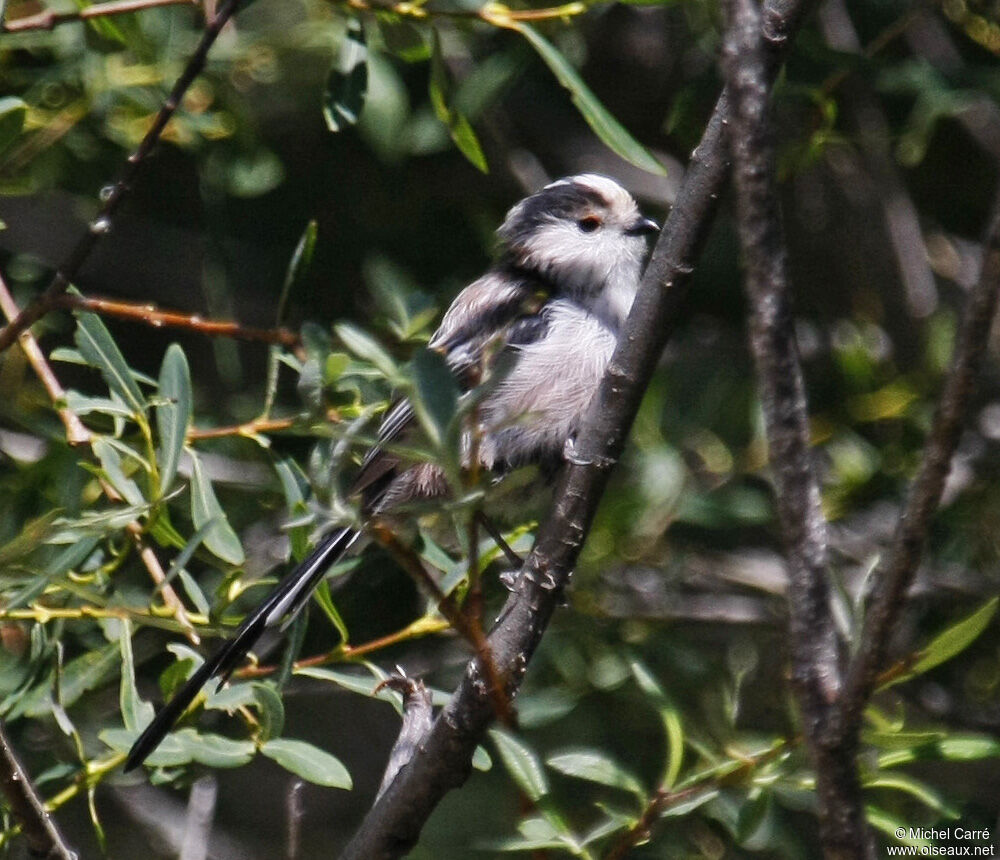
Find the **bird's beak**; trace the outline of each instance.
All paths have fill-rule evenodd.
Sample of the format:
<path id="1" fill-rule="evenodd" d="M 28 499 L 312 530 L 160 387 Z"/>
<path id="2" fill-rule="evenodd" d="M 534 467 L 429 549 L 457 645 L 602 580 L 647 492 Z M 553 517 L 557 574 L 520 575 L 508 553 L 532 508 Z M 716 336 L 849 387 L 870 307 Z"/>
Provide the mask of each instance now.
<path id="1" fill-rule="evenodd" d="M 660 231 L 660 227 L 657 222 L 651 219 L 640 216 L 637 220 L 626 228 L 625 233 L 630 236 L 651 235 L 658 233 Z"/>

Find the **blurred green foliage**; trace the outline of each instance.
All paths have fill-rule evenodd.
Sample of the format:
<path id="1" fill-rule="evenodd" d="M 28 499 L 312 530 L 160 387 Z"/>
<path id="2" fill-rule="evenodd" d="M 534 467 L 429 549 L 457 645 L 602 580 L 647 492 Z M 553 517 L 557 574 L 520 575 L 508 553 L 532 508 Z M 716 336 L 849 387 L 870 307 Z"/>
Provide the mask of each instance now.
<path id="1" fill-rule="evenodd" d="M 21 353 L 11 349 L 0 362 L 0 707 L 47 798 L 90 819 L 71 830 L 75 843 L 127 857 L 139 825 L 109 813 L 135 787 L 117 768 L 155 700 L 171 694 L 202 658 L 184 636 L 224 634 L 327 524 L 356 516 L 342 489 L 387 403 L 402 393 L 415 399 L 423 433 L 418 454 L 444 463 L 464 490 L 443 513 L 422 512 L 408 540 L 457 600 L 481 574 L 488 618 L 503 598 L 501 553 L 468 525 L 469 510 L 500 493 L 484 476 L 456 477 L 460 403 L 442 367 L 421 348 L 452 293 L 486 264 L 491 232 L 528 177 L 587 168 L 622 174 L 652 208 L 670 201 L 659 166 L 695 145 L 717 94 L 718 9 L 710 2 L 560 7 L 551 13 L 459 2 L 386 6 L 256 0 L 225 29 L 108 240 L 111 258 L 82 271 L 79 287 L 300 331 L 302 348 L 238 346 L 188 331 L 149 332 L 89 314 L 51 315 L 37 328 L 50 363 L 91 438 L 76 448 Z M 518 700 L 519 731 L 496 730 L 476 758 L 480 773 L 444 804 L 413 856 L 442 858 L 519 853 L 604 857 L 629 838 L 633 857 L 816 857 L 814 784 L 787 684 L 782 572 L 758 401 L 745 346 L 732 221 L 725 209 L 698 269 L 694 295 L 647 397 L 574 579 L 571 602 L 545 640 Z M 914 10 L 908 3 L 855 4 L 849 10 L 867 54 L 831 49 L 817 21 L 806 27 L 775 93 L 784 199 L 814 437 L 833 545 L 830 574 L 846 649 L 863 623 L 865 588 L 915 466 L 951 352 L 974 240 L 997 174 L 995 155 L 964 119 L 989 124 L 1000 90 L 990 9 L 973 3 Z M 427 676 L 441 705 L 469 651 L 385 552 L 374 547 L 337 567 L 287 641 L 220 690 L 210 689 L 149 763 L 154 784 L 182 788 L 204 769 L 250 768 L 272 808 L 288 790 L 277 768 L 340 791 L 316 796 L 323 809 L 308 857 L 346 839 L 378 783 L 401 701 L 380 683 L 396 663 Z M 893 648 L 896 659 L 867 715 L 860 760 L 870 820 L 887 842 L 909 826 L 995 827 L 1000 640 L 996 619 L 1000 380 L 991 361 L 929 545 L 929 558 Z M 138 143 L 198 40 L 203 10 L 169 6 L 4 36 L 0 66 L 0 210 L 5 279 L 22 304 L 38 291 L 78 224 L 48 228 L 45 218 L 66 207 L 92 215 L 125 154 Z M 866 159 L 881 145 L 917 213 L 926 248 L 904 248 L 933 267 L 931 312 L 914 313 L 884 218 L 888 193 Z M 229 786 L 242 811 L 220 808 L 219 829 L 260 834 L 265 857 L 285 844 L 281 815 L 254 815 L 244 779 Z M 872 142 L 851 120 L 857 92 L 846 82 L 859 81 L 885 116 L 889 137 Z M 518 552 L 530 548 L 534 514 L 521 504 L 505 533 Z M 161 293 L 144 292 L 146 252 L 169 268 Z M 117 231 L 151 219 L 146 245 L 117 244 Z M 9 0 L 6 21 L 40 11 L 34 1 Z M 140 547 L 157 555 L 167 584 L 154 585 Z M 4 810 L 3 849 L 17 851 L 16 828 Z M 322 719 L 300 696 L 321 695 Z M 170 608 L 171 588 L 187 613 Z"/>

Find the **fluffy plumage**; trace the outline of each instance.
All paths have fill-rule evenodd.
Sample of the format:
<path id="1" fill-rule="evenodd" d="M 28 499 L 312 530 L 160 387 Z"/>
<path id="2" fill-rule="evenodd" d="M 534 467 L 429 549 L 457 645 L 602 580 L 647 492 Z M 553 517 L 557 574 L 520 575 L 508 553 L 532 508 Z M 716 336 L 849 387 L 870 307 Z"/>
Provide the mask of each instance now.
<path id="1" fill-rule="evenodd" d="M 460 293 L 449 308 L 428 347 L 442 353 L 461 384 L 467 388 L 485 379 L 489 387 L 477 411 L 477 425 L 466 430 L 466 460 L 476 451 L 482 467 L 500 473 L 523 464 L 560 462 L 567 441 L 574 437 L 616 345 L 619 329 L 632 304 L 647 249 L 646 236 L 659 228 L 641 215 L 630 193 L 605 176 L 586 174 L 556 181 L 512 207 L 499 230 L 496 265 Z M 266 630 L 286 623 L 304 605 L 327 569 L 350 549 L 359 533 L 339 528 L 324 539 L 303 563 L 297 566 L 157 714 L 130 751 L 125 770 L 135 767 L 151 753 L 212 676 L 228 677 Z M 379 430 L 379 441 L 364 458 L 354 486 L 366 514 L 382 514 L 415 499 L 435 498 L 449 492 L 442 470 L 430 463 L 405 463 L 384 448 L 413 426 L 413 408 L 403 399 L 388 411 Z M 505 351 L 513 364 L 500 379 L 489 380 L 496 356 Z"/>

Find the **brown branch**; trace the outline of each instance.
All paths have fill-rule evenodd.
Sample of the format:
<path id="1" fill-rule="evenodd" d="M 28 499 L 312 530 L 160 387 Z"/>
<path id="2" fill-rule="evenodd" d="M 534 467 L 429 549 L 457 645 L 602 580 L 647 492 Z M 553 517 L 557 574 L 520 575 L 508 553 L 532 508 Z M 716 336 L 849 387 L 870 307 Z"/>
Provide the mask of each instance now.
<path id="1" fill-rule="evenodd" d="M 73 447 L 90 443 L 91 435 L 76 413 L 65 405 L 65 392 L 46 359 L 34 335 L 29 331 L 23 331 L 17 340 L 29 363 L 45 389 L 57 413 L 65 428 L 68 443 Z M 9 323 L 19 315 L 19 309 L 2 276 L 0 277 L 0 310 Z"/>
<path id="2" fill-rule="evenodd" d="M 465 612 L 455 601 L 453 595 L 444 593 L 427 571 L 418 555 L 409 547 L 402 543 L 392 530 L 376 521 L 370 528 L 377 541 L 386 549 L 420 587 L 430 594 L 440 612 L 456 631 L 471 645 L 486 676 L 488 691 L 497 718 L 506 725 L 514 725 L 514 715 L 504 680 L 496 665 L 489 642 L 483 631 L 479 617 Z"/>
<path id="3" fill-rule="evenodd" d="M 64 12 L 57 12 L 50 10 L 4 22 L 0 26 L 0 31 L 10 33 L 40 30 L 51 30 L 61 24 L 141 11 L 150 8 L 174 5 L 197 5 L 199 0 L 118 0 L 94 5 L 82 9 Z"/>
<path id="4" fill-rule="evenodd" d="M 745 289 L 751 306 L 750 339 L 762 401 L 779 519 L 789 567 L 790 635 L 793 686 L 802 715 L 805 736 L 816 770 L 821 840 L 825 857 L 838 860 L 875 860 L 874 845 L 868 832 L 852 744 L 829 745 L 829 726 L 842 682 L 839 648 L 827 588 L 827 538 L 818 485 L 812 469 L 807 401 L 797 350 L 788 286 L 787 264 L 775 178 L 773 139 L 764 48 L 755 0 L 728 0 L 726 5 L 728 24 L 722 59 L 733 102 L 732 150 Z"/>
<path id="5" fill-rule="evenodd" d="M 241 0 L 227 0 L 207 26 L 198 45 L 139 145 L 129 157 L 120 177 L 110 189 L 96 218 L 91 222 L 66 259 L 58 268 L 45 291 L 0 331 L 0 353 L 9 348 L 21 334 L 51 310 L 55 301 L 64 294 L 100 240 L 111 228 L 114 215 L 134 184 L 145 160 L 152 151 L 190 86 L 203 69 L 208 52 L 224 26 L 239 8 Z"/>
<path id="6" fill-rule="evenodd" d="M 447 620 L 429 618 L 425 617 L 397 631 L 355 646 L 345 643 L 341 643 L 329 651 L 298 660 L 293 663 L 293 671 L 304 668 L 323 666 L 334 662 L 355 660 L 400 643 L 431 633 L 441 633 L 453 629 Z M 279 670 L 280 666 L 259 664 L 244 667 L 235 671 L 232 676 L 243 679 L 252 679 L 270 676 Z"/>
<path id="7" fill-rule="evenodd" d="M 5 724 L 0 720 L 0 790 L 14 817 L 20 825 L 27 842 L 31 856 L 45 860 L 75 860 L 79 856 L 68 847 L 25 770 L 21 765 L 7 735 Z"/>
<path id="8" fill-rule="evenodd" d="M 136 303 L 90 297 L 74 294 L 64 294 L 54 298 L 49 304 L 50 308 L 63 308 L 86 311 L 136 322 L 159 328 L 167 326 L 185 329 L 211 337 L 223 337 L 295 347 L 300 344 L 299 334 L 285 328 L 264 329 L 245 326 L 235 321 L 203 319 L 200 315 L 160 310 L 150 303 Z"/>
<path id="9" fill-rule="evenodd" d="M 841 704 L 835 740 L 848 747 L 858 735 L 863 711 L 886 659 L 889 641 L 920 563 L 930 520 L 939 505 L 953 455 L 957 447 L 986 350 L 1000 286 L 1000 197 L 998 193 L 983 242 L 983 259 L 980 279 L 969 293 L 957 345 L 917 473 L 912 484 L 889 551 L 875 573 L 874 586 L 857 653 L 850 665 Z"/>
<path id="10" fill-rule="evenodd" d="M 294 426 L 297 418 L 282 418 L 278 419 L 266 418 L 258 418 L 241 424 L 210 428 L 189 428 L 186 437 L 188 441 L 252 435 L 259 433 L 269 433 L 288 429 Z"/>
<path id="11" fill-rule="evenodd" d="M 677 790 L 660 789 L 656 791 L 634 825 L 627 830 L 605 856 L 604 860 L 623 860 L 631 849 L 649 841 L 656 825 L 666 811 L 672 807 L 706 791 L 732 785 L 734 778 L 732 769 L 722 774 L 715 773 L 695 780 L 685 787 Z M 738 769 L 748 775 L 757 768 L 774 760 L 787 753 L 790 748 L 798 743 L 798 738 L 781 742 L 757 755 L 740 759 Z"/>
<path id="12" fill-rule="evenodd" d="M 496 667 L 513 695 L 559 601 L 586 536 L 612 468 L 620 453 L 646 388 L 679 315 L 690 284 L 695 261 L 706 240 L 728 173 L 727 125 L 729 120 L 728 97 L 723 93 L 695 151 L 674 204 L 643 277 L 639 291 L 602 384 L 580 427 L 574 461 L 566 465 L 557 485 L 552 509 L 488 640 Z M 462 682 L 409 763 L 402 769 L 367 815 L 341 856 L 342 860 L 380 860 L 402 856 L 415 843 L 427 818 L 448 791 L 462 784 L 470 771 L 472 754 L 493 718 L 494 709 L 483 682 L 484 671 L 478 659 L 471 661 Z M 799 24 L 806 4 L 800 0 L 767 0 L 762 28 L 772 53 L 772 75 Z"/>

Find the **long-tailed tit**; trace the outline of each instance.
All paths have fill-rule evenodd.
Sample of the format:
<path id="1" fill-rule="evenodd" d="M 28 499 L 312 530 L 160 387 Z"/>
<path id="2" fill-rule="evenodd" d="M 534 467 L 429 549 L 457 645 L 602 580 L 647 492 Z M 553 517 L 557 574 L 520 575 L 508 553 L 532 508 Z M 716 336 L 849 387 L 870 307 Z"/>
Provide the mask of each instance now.
<path id="1" fill-rule="evenodd" d="M 467 446 L 466 460 L 474 450 L 481 466 L 498 474 L 523 465 L 559 463 L 597 389 L 635 295 L 647 250 L 646 237 L 658 229 L 656 223 L 642 216 L 633 197 L 616 182 L 604 176 L 585 174 L 556 181 L 512 207 L 498 232 L 499 252 L 495 265 L 456 297 L 428 346 L 441 353 L 466 389 L 499 351 L 510 357 L 506 373 L 489 385 L 475 412 L 475 444 Z M 239 664 L 266 630 L 282 626 L 302 608 L 329 568 L 349 551 L 361 532 L 340 527 L 326 536 L 303 562 L 290 572 L 159 712 L 132 747 L 124 769 L 138 766 L 156 747 L 210 678 L 226 678 Z M 355 484 L 365 516 L 380 515 L 410 501 L 445 496 L 449 490 L 442 468 L 432 463 L 405 462 L 386 448 L 414 423 L 413 407 L 404 399 L 388 411 L 379 430 L 378 444 L 365 456 Z"/>

